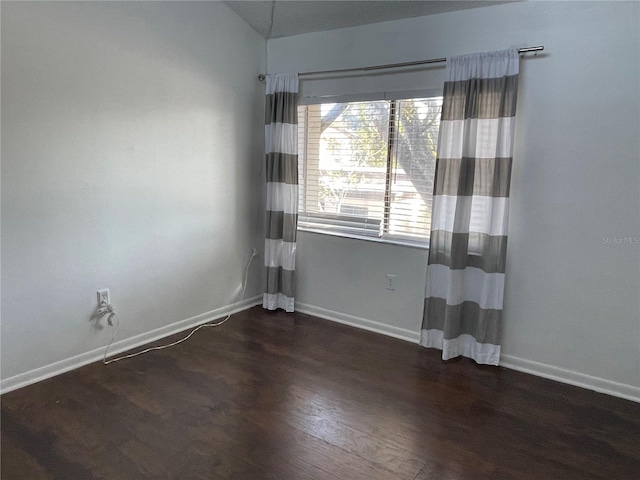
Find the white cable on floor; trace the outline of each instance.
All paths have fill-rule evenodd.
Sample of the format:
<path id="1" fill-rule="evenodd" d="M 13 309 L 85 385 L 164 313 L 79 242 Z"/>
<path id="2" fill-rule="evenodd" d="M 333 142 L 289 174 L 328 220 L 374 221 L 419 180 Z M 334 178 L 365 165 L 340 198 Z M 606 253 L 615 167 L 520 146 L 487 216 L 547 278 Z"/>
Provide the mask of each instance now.
<path id="1" fill-rule="evenodd" d="M 111 340 L 104 351 L 103 364 L 107 365 L 114 362 L 134 357 L 155 350 L 160 350 L 174 346 L 187 340 L 196 332 L 201 328 L 210 327 L 217 327 L 222 325 L 228 321 L 232 314 L 230 313 L 221 321 L 214 323 L 206 323 L 193 328 L 189 334 L 182 338 L 174 342 L 167 344 L 148 348 L 144 350 L 130 354 L 125 355 L 108 360 L 106 360 L 109 349 L 116 337 L 120 321 L 116 314 L 117 322 Z M 239 301 L 243 300 L 245 293 L 247 284 L 248 270 L 253 259 L 257 254 L 254 250 L 245 268 L 244 275 L 242 292 Z M 113 312 L 113 307 L 110 305 L 105 305 L 106 311 L 111 313 L 109 320 L 111 325 L 111 318 L 115 315 Z"/>

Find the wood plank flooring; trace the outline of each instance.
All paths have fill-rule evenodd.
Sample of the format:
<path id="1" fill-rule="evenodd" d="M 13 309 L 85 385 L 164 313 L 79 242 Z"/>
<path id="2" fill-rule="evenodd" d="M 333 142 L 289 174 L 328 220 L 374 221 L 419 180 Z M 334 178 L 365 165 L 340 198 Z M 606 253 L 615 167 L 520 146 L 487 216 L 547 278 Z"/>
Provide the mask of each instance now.
<path id="1" fill-rule="evenodd" d="M 640 479 L 640 404 L 500 368 L 481 367 L 466 359 L 442 362 L 438 351 L 305 315 L 267 312 L 258 307 L 236 314 L 222 327 L 201 330 L 184 344 L 106 366 L 97 363 L 1 396 L 1 479 L 272 479 L 277 480 L 346 479 L 350 480 L 501 479 Z"/>

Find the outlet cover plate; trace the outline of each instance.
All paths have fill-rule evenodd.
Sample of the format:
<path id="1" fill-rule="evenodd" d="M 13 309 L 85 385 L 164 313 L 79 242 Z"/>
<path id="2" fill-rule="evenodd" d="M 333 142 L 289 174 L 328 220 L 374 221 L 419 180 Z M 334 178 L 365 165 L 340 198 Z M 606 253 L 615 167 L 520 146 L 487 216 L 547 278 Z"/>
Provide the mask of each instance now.
<path id="1" fill-rule="evenodd" d="M 103 301 L 107 304 L 110 304 L 110 293 L 108 288 L 104 288 L 97 291 L 97 301 L 99 306 Z"/>
<path id="2" fill-rule="evenodd" d="M 396 290 L 396 275 L 388 274 L 386 276 L 386 289 L 389 290 Z"/>

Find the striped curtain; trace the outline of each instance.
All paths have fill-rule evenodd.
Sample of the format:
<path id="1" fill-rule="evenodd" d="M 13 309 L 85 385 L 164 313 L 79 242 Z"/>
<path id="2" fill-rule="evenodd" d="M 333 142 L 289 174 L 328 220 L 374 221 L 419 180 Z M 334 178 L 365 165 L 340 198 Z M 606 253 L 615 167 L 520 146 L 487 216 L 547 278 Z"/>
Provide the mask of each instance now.
<path id="1" fill-rule="evenodd" d="M 297 230 L 298 196 L 297 100 L 298 74 L 276 74 L 266 76 L 265 139 L 267 197 L 266 202 L 265 265 L 267 272 L 267 284 L 263 299 L 263 308 L 270 310 L 281 308 L 288 312 L 294 312 L 296 234 Z"/>
<path id="2" fill-rule="evenodd" d="M 519 62 L 518 51 L 512 50 L 469 55 L 447 59 L 442 117 L 439 138 L 425 300 L 420 345 L 441 349 L 443 360 L 461 356 L 470 358 L 481 364 L 497 365 L 499 361 L 507 240 L 510 182 L 515 124 Z"/>

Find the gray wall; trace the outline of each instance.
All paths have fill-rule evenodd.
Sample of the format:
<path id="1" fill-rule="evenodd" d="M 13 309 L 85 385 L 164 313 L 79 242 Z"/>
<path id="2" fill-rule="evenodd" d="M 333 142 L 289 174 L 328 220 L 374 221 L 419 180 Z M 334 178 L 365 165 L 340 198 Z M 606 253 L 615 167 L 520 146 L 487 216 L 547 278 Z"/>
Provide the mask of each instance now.
<path id="1" fill-rule="evenodd" d="M 111 338 L 112 329 L 97 327 L 90 319 L 95 309 L 97 288 L 108 287 L 120 318 L 119 339 L 139 338 L 174 323 L 229 306 L 238 299 L 242 274 L 253 247 L 262 248 L 262 136 L 263 88 L 255 77 L 265 66 L 265 41 L 221 2 L 2 2 L 2 307 L 2 380 L 28 381 L 95 358 Z M 261 294 L 260 257 L 254 263 L 246 298 Z"/>
<path id="2" fill-rule="evenodd" d="M 545 45 L 545 54 L 522 60 L 516 149 L 514 162 L 502 361 L 507 366 L 640 400 L 640 245 L 607 243 L 605 238 L 639 236 L 640 202 L 639 11 L 638 2 L 524 2 L 272 40 L 268 43 L 270 72 L 308 71 L 390 63 L 523 46 Z M 299 291 L 297 297 L 301 309 L 412 340 L 417 339 L 421 317 L 427 251 L 301 232 L 298 250 Z M 441 87 L 444 70 L 442 66 L 408 72 L 302 80 L 301 92 L 304 96 Z M 384 290 L 385 273 L 397 274 L 398 289 L 394 292 Z"/>

